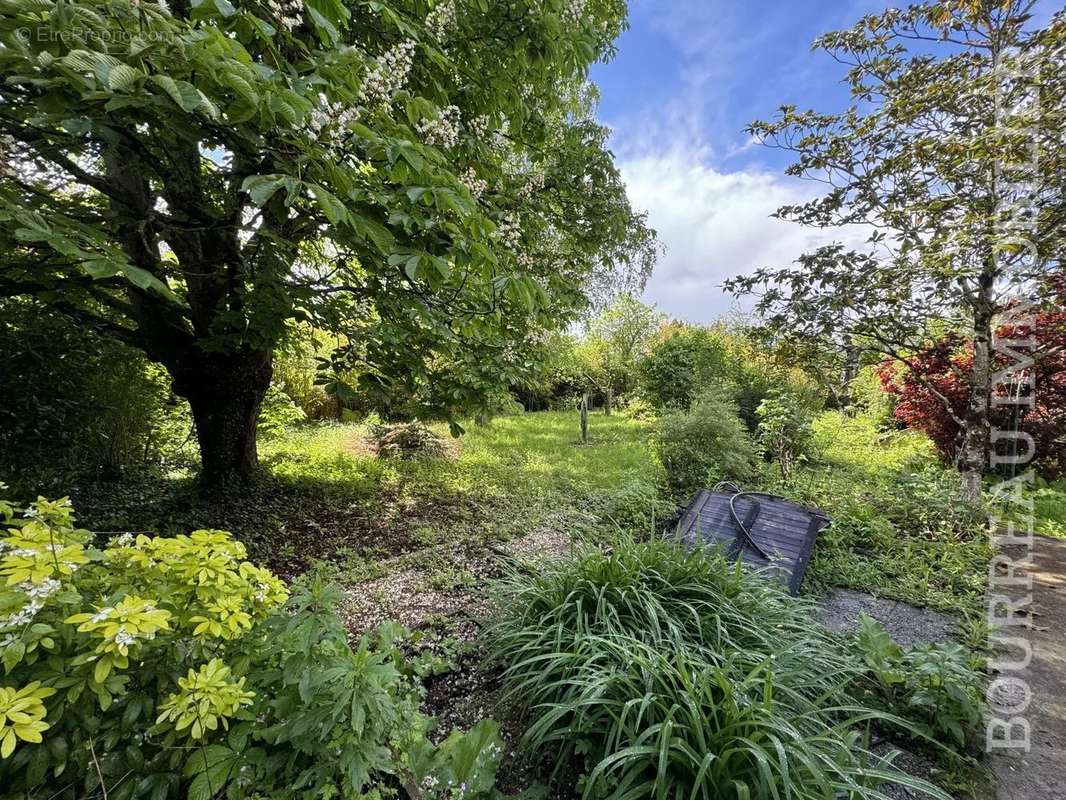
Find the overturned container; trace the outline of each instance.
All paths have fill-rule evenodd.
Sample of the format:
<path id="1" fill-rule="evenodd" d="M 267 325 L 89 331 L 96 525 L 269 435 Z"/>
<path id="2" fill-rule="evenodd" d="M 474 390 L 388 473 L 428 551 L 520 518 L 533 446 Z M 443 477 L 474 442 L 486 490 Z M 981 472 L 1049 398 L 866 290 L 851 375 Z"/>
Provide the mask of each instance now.
<path id="1" fill-rule="evenodd" d="M 794 594 L 799 592 L 817 536 L 829 523 L 828 517 L 818 509 L 800 505 L 780 496 L 759 492 L 747 492 L 730 483 L 722 483 L 709 490 L 699 490 L 683 514 L 676 529 L 677 538 L 691 546 L 701 543 L 721 546 L 730 557 L 742 559 L 746 563 L 781 582 Z"/>

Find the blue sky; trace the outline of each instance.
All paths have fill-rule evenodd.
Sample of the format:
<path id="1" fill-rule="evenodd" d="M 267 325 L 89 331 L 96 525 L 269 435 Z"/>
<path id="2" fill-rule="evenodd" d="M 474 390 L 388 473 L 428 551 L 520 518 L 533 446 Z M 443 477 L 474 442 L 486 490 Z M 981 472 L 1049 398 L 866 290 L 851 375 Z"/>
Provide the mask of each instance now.
<path id="1" fill-rule="evenodd" d="M 814 185 L 782 174 L 789 160 L 781 153 L 751 144 L 743 129 L 753 119 L 771 117 L 781 104 L 790 102 L 824 111 L 843 109 L 848 101 L 843 68 L 824 53 L 810 51 L 811 42 L 823 32 L 848 27 L 861 16 L 893 5 L 885 0 L 767 0 L 761 4 L 719 0 L 630 0 L 631 29 L 618 40 L 619 53 L 612 62 L 594 68 L 593 78 L 601 90 L 600 120 L 612 128 L 612 145 L 635 207 L 648 211 L 666 249 L 644 297 L 672 316 L 705 322 L 729 313 L 734 301 L 720 289 L 724 278 L 762 266 L 787 264 L 815 243 L 838 237 L 858 241 L 859 233 L 823 234 L 769 217 L 779 205 L 805 199 L 818 190 Z"/>

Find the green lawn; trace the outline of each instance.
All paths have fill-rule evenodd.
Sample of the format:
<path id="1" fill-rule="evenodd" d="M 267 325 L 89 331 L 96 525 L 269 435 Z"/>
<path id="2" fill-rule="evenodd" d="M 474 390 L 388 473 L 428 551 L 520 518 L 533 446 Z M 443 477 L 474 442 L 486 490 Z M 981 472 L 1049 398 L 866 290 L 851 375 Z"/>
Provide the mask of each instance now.
<path id="1" fill-rule="evenodd" d="M 446 547 L 479 547 L 544 530 L 593 539 L 619 527 L 647 534 L 667 523 L 675 509 L 660 499 L 663 473 L 650 442 L 651 423 L 593 413 L 589 445 L 580 445 L 577 411 L 532 413 L 498 418 L 486 427 L 471 425 L 459 440 L 450 439 L 443 425 L 435 429 L 448 440 L 449 457 L 409 461 L 376 458 L 369 450 L 360 424 L 320 424 L 297 427 L 261 445 L 264 476 L 255 487 L 206 499 L 198 496 L 188 478 L 132 477 L 120 483 L 89 484 L 72 492 L 84 525 L 100 530 L 149 530 L 173 534 L 200 527 L 228 528 L 248 544 L 253 554 L 290 576 L 322 561 L 332 562 L 340 578 L 353 581 L 375 573 L 381 560 Z M 823 508 L 833 519 L 833 526 L 821 535 L 804 588 L 816 594 L 832 586 L 848 586 L 963 614 L 978 609 L 989 553 L 984 532 L 973 512 L 954 501 L 955 476 L 938 466 L 927 439 L 914 432 L 880 432 L 869 420 L 827 412 L 816 421 L 812 459 L 786 487 L 773 481 L 771 468 L 760 486 Z"/>
<path id="2" fill-rule="evenodd" d="M 410 461 L 377 458 L 367 449 L 361 424 L 320 424 L 297 427 L 260 445 L 264 474 L 256 486 L 208 498 L 199 497 L 189 478 L 131 477 L 120 483 L 87 485 L 72 493 L 84 525 L 100 530 L 153 530 L 172 534 L 199 527 L 226 528 L 248 544 L 253 554 L 291 575 L 320 560 L 365 566 L 379 559 L 452 543 L 477 544 L 505 540 L 549 527 L 577 535 L 591 535 L 603 526 L 651 529 L 657 511 L 660 468 L 648 441 L 649 425 L 619 416 L 592 415 L 588 445 L 579 443 L 578 412 L 542 412 L 495 419 L 489 426 L 469 425 L 464 436 L 452 441 L 445 426 L 434 427 L 448 441 L 450 457 Z"/>

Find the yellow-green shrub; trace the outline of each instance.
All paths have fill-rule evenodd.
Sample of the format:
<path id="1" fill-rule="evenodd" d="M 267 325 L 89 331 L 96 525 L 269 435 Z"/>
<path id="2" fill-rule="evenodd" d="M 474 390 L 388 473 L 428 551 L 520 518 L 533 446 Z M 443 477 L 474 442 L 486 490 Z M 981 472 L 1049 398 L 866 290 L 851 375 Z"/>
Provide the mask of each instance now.
<path id="1" fill-rule="evenodd" d="M 0 500 L 0 522 L 7 528 L 0 545 L 0 776 L 4 798 L 108 796 L 112 800 L 187 798 L 270 798 L 276 800 L 363 796 L 372 786 L 467 779 L 476 773 L 490 787 L 500 749 L 496 728 L 482 726 L 440 750 L 425 739 L 431 722 L 418 711 L 418 689 L 397 665 L 401 657 L 387 647 L 371 647 L 366 638 L 353 650 L 344 625 L 332 611 L 340 593 L 320 583 L 296 584 L 293 592 L 274 574 L 245 560 L 245 548 L 224 531 L 205 530 L 171 538 L 123 534 L 97 546 L 97 536 L 76 527 L 70 501 L 40 499 L 21 511 Z"/>

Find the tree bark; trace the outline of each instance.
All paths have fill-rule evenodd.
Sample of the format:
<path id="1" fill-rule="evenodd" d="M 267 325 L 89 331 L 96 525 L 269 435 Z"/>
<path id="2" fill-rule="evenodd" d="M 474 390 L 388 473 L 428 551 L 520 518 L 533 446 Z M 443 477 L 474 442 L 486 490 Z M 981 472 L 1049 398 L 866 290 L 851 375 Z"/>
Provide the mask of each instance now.
<path id="1" fill-rule="evenodd" d="M 581 440 L 583 444 L 587 444 L 588 440 L 588 392 L 582 394 L 580 406 L 580 424 Z"/>
<path id="2" fill-rule="evenodd" d="M 841 377 L 841 388 L 837 401 L 840 408 L 846 408 L 852 404 L 854 400 L 852 393 L 852 383 L 858 375 L 860 366 L 860 348 L 854 344 L 850 336 L 846 336 L 844 347 L 844 362 Z"/>
<path id="3" fill-rule="evenodd" d="M 973 502 L 980 502 L 982 489 L 982 478 L 989 466 L 991 431 L 990 416 L 992 323 L 993 319 L 992 276 L 987 274 L 982 276 L 977 301 L 974 306 L 973 364 L 971 373 L 970 392 L 957 462 L 961 478 L 961 492 L 964 499 Z"/>
<path id="4" fill-rule="evenodd" d="M 213 488 L 233 482 L 246 482 L 258 468 L 256 437 L 259 412 L 272 376 L 272 354 L 268 351 L 241 350 L 234 353 L 195 353 L 188 355 L 170 370 L 174 378 L 174 391 L 188 400 L 194 421 L 201 458 L 201 483 L 206 488 Z"/>

